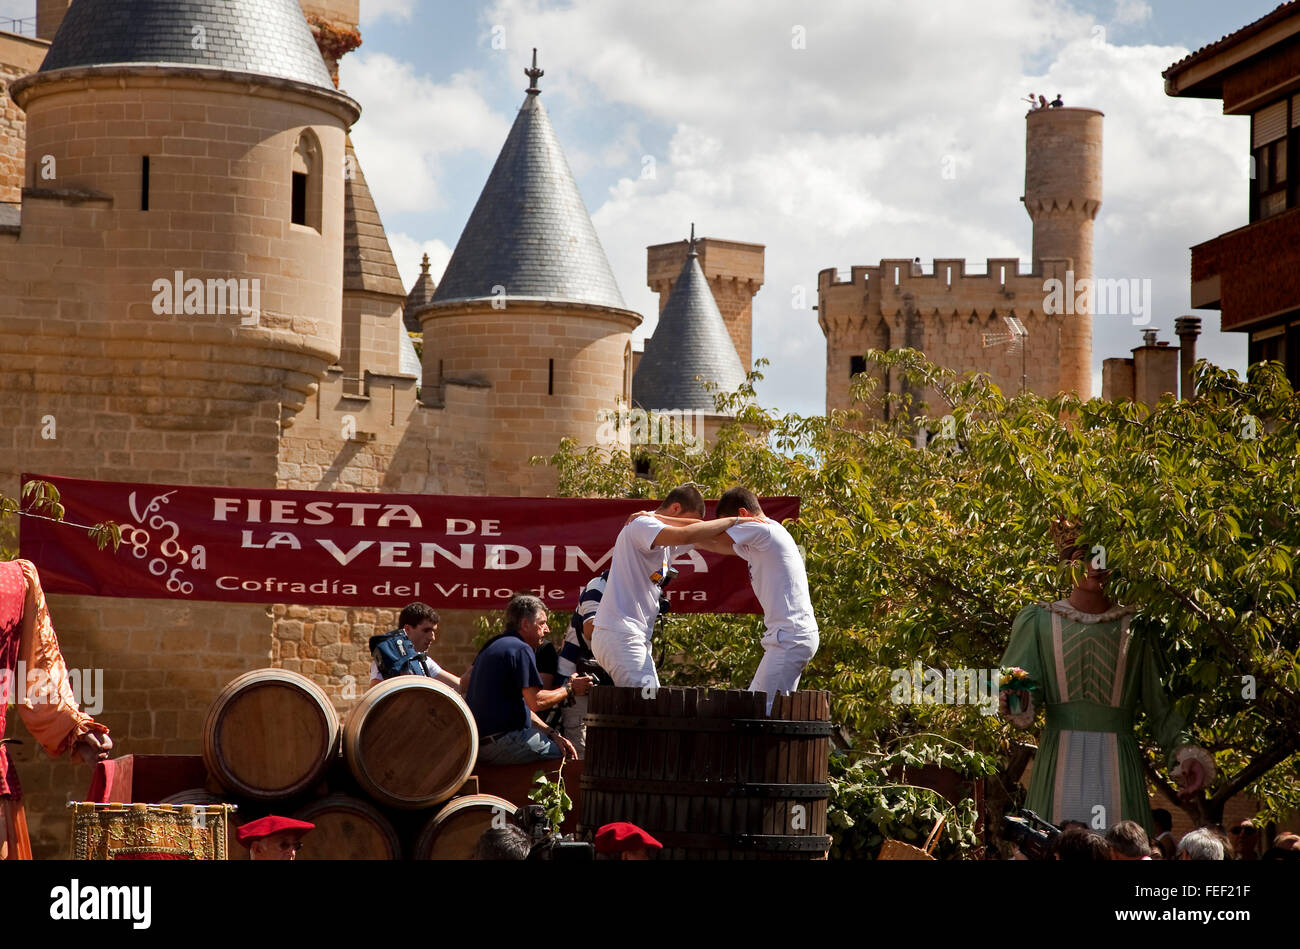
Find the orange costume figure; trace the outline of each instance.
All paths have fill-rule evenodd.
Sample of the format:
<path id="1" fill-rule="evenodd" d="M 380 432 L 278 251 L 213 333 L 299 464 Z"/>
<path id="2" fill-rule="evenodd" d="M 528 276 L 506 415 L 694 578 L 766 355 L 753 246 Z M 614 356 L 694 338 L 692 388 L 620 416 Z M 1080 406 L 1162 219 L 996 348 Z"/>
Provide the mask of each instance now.
<path id="1" fill-rule="evenodd" d="M 26 728 L 50 755 L 57 758 L 70 753 L 89 764 L 106 757 L 113 746 L 107 728 L 80 711 L 56 638 L 36 568 L 30 561 L 0 562 L 0 738 L 4 733 L 8 708 L 14 703 Z M 32 859 L 20 787 L 4 744 L 0 744 L 0 859 Z"/>

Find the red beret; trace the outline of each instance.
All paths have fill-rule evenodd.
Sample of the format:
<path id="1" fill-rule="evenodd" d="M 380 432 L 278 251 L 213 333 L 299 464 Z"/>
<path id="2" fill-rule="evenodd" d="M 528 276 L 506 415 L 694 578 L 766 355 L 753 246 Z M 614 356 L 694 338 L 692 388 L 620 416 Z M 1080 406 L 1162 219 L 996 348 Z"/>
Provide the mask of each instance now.
<path id="1" fill-rule="evenodd" d="M 595 839 L 595 850 L 600 853 L 620 853 L 643 848 L 662 849 L 662 844 L 641 828 L 633 824 L 625 822 L 617 822 L 603 825 L 597 832 Z"/>
<path id="2" fill-rule="evenodd" d="M 247 846 L 256 841 L 278 833 L 293 832 L 303 834 L 314 829 L 314 824 L 289 818 L 271 815 L 261 819 L 249 822 L 238 828 L 237 837 L 240 843 Z"/>

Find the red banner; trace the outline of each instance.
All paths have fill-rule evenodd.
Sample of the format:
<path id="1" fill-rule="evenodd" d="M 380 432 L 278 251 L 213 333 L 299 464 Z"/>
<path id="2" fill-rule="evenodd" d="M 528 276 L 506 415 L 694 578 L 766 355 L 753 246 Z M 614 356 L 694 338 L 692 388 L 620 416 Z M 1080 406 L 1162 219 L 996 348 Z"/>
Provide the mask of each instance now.
<path id="1" fill-rule="evenodd" d="M 500 610 L 515 592 L 533 592 L 553 610 L 572 608 L 583 584 L 608 567 L 614 542 L 629 513 L 654 506 L 648 501 L 410 495 L 223 488 L 107 482 L 24 474 L 22 481 L 45 480 L 58 488 L 67 521 L 85 526 L 112 520 L 122 528 L 121 548 L 98 550 L 84 529 L 26 517 L 21 528 L 21 555 L 38 565 L 46 592 L 104 596 L 242 602 L 396 607 L 418 599 L 438 608 Z M 677 612 L 761 613 L 750 586 L 744 560 L 691 550 L 673 562 L 680 573 L 667 592 Z M 798 518 L 799 498 L 761 499 L 765 513 L 778 520 Z"/>

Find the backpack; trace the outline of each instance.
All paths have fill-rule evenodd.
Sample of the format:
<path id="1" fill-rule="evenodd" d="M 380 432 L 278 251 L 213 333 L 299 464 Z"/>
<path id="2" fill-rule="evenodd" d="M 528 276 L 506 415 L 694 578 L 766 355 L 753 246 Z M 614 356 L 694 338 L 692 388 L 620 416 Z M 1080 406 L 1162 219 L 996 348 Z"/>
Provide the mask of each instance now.
<path id="1" fill-rule="evenodd" d="M 428 671 L 424 663 L 425 654 L 416 651 L 412 642 L 402 628 L 386 634 L 372 636 L 369 640 L 369 645 L 381 677 L 386 680 L 393 677 L 403 675 L 419 675 L 428 677 Z"/>

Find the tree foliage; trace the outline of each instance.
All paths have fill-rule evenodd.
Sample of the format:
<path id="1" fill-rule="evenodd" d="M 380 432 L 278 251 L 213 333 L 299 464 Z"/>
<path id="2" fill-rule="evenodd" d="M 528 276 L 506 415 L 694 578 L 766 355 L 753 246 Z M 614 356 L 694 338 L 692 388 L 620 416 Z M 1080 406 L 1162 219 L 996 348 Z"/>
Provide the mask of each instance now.
<path id="1" fill-rule="evenodd" d="M 1247 790 L 1272 814 L 1300 805 L 1297 749 L 1300 745 L 1300 613 L 1292 573 L 1300 542 L 1297 419 L 1300 403 L 1277 364 L 1254 366 L 1248 380 L 1203 362 L 1196 367 L 1196 399 L 1143 404 L 1022 394 L 1009 399 L 985 375 L 956 376 L 909 350 L 867 354 L 873 371 L 855 377 L 854 396 L 864 407 L 888 403 L 887 422 L 864 424 L 858 411 L 806 417 L 766 411 L 755 400 L 756 371 L 738 392 L 714 394 L 720 412 L 733 416 L 710 445 L 694 454 L 676 445 L 638 447 L 654 475 L 639 479 L 629 453 L 564 443 L 550 460 L 565 495 L 658 498 L 675 485 L 692 480 L 714 495 L 741 483 L 761 494 L 801 496 L 801 518 L 789 526 L 805 557 L 822 643 L 802 685 L 831 690 L 834 716 L 866 747 L 882 748 L 923 732 L 937 733 L 1005 761 L 1022 733 L 970 706 L 892 703 L 890 672 L 920 663 L 925 669 L 996 668 L 1020 608 L 1069 595 L 1076 569 L 1059 563 L 1051 528 L 1064 520 L 1078 525 L 1086 544 L 1104 549 L 1112 599 L 1139 608 L 1134 621 L 1153 631 L 1169 668 L 1167 686 L 1200 742 L 1215 753 L 1220 776 L 1206 798 L 1189 806 L 1202 819 L 1219 819 L 1226 799 Z M 680 614 L 669 619 L 655 642 L 664 684 L 744 688 L 760 659 L 761 617 Z M 937 391 L 938 406 L 913 405 L 907 396 L 879 393 L 874 374 L 907 378 L 906 391 Z M 1139 732 L 1153 780 L 1169 788 L 1152 741 Z"/>

